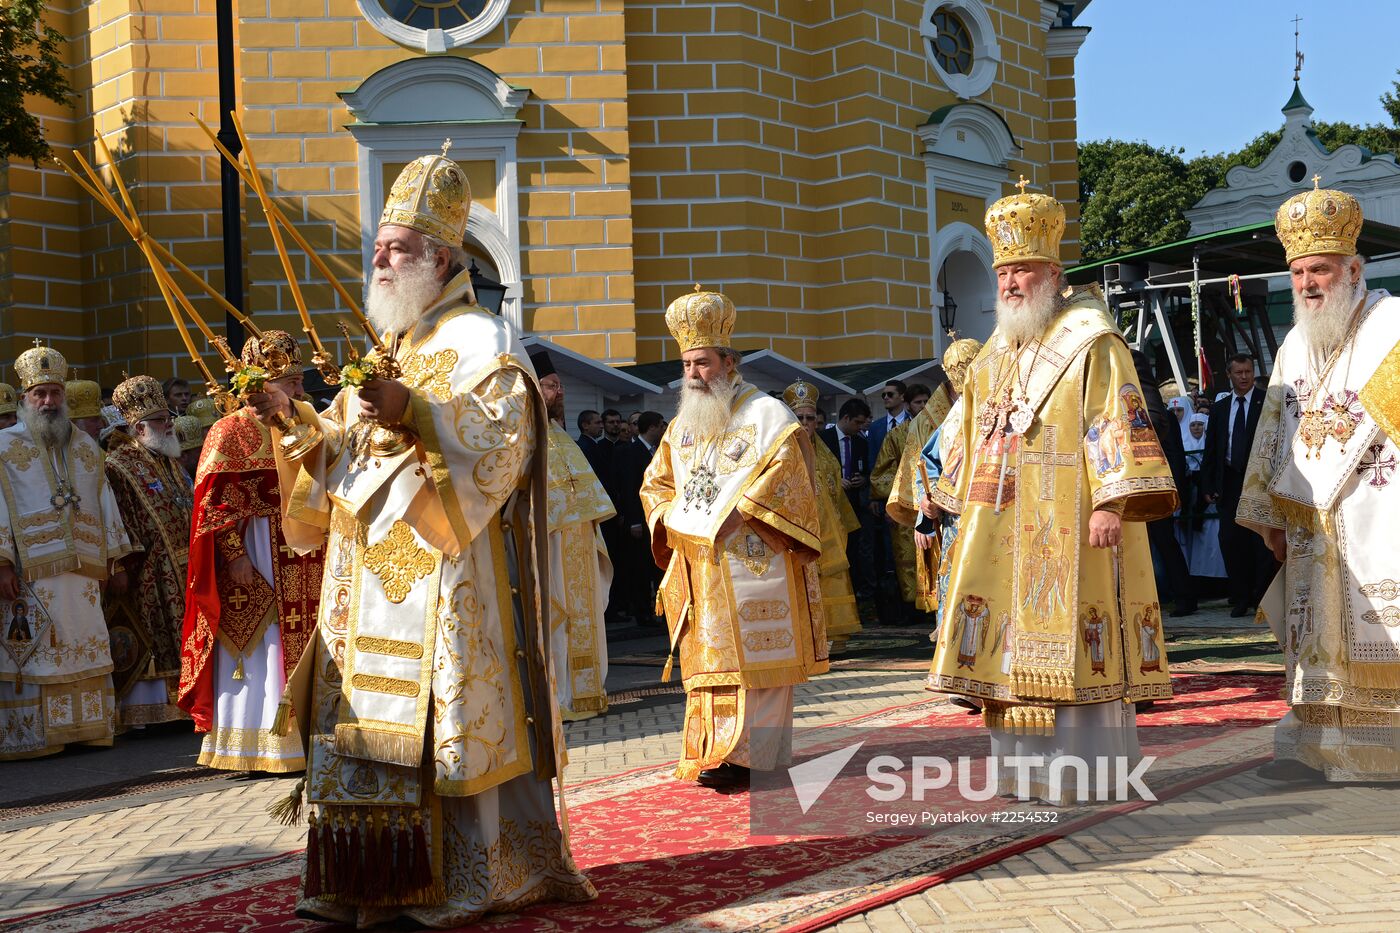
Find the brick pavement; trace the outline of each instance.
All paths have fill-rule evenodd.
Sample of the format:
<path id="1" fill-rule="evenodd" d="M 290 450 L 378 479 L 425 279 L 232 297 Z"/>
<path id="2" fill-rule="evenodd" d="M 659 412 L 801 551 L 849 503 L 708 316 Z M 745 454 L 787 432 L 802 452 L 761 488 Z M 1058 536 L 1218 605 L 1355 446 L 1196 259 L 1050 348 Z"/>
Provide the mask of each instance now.
<path id="1" fill-rule="evenodd" d="M 1146 928 L 1162 930 L 1400 929 L 1400 837 L 1376 834 L 1375 813 L 1395 812 L 1393 790 L 1371 787 L 1328 787 L 1290 793 L 1291 808 L 1271 836 L 1255 832 L 1126 834 L 1123 820 L 1110 821 L 839 924 L 840 933 L 950 929 L 1092 930 Z M 305 827 L 282 827 L 265 815 L 266 806 L 289 789 L 292 778 L 252 780 L 228 778 L 204 784 L 163 789 L 46 814 L 0 821 L 0 918 L 46 909 L 299 848 Z M 568 725 L 571 783 L 674 759 L 683 707 L 680 695 L 650 697 L 615 707 L 607 716 Z M 826 675 L 798 690 L 798 723 L 815 726 L 925 697 L 917 677 L 907 672 L 848 669 Z M 1210 785 L 1159 806 L 1161 816 L 1189 817 L 1211 801 L 1277 799 L 1271 786 L 1248 773 Z"/>

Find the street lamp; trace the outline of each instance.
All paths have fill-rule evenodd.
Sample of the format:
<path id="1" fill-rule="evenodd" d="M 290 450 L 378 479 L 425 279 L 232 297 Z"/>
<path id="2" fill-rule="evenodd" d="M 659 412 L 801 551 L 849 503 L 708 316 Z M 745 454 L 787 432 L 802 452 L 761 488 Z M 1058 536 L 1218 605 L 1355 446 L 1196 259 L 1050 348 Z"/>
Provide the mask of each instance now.
<path id="1" fill-rule="evenodd" d="M 499 314 L 507 290 L 505 286 L 481 273 L 474 258 L 469 269 L 471 283 L 479 305 L 487 311 L 493 314 Z"/>
<path id="2" fill-rule="evenodd" d="M 943 301 L 939 311 L 940 326 L 945 334 L 951 332 L 954 328 L 957 305 L 950 292 L 944 290 L 943 295 Z"/>

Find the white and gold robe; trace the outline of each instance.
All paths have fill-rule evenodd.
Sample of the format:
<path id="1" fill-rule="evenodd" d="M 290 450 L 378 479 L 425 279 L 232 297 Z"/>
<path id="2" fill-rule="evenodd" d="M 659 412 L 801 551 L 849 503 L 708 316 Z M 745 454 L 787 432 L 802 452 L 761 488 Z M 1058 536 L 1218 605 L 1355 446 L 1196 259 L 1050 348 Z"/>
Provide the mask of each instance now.
<path id="1" fill-rule="evenodd" d="M 1164 455 L 1146 413 L 1131 356 L 1095 287 L 1070 293 L 1065 309 L 1018 355 L 996 331 L 969 367 L 962 390 L 961 422 L 940 428 L 960 433 L 960 460 L 946 461 L 931 496 L 943 510 L 960 515 L 958 536 L 950 551 L 948 592 L 927 687 L 933 691 L 981 697 L 996 756 L 1014 749 L 1025 755 L 1135 756 L 1137 748 L 1131 702 L 1171 696 L 1145 522 L 1173 513 L 1178 496 Z M 1091 548 L 1089 526 L 1093 511 L 1115 510 L 1122 518 L 1122 544 L 1116 548 Z M 995 432 L 998 407 L 1022 399 L 1035 416 L 1024 436 Z M 1031 785 L 1047 795 L 1034 771 Z"/>
<path id="2" fill-rule="evenodd" d="M 601 523 L 616 514 L 610 499 L 577 443 L 559 426 L 550 421 L 548 436 L 549 493 L 548 521 L 550 549 L 551 641 L 560 709 L 564 720 L 586 719 L 606 711 L 607 643 L 604 616 L 614 570 L 601 533 Z"/>
<path id="3" fill-rule="evenodd" d="M 724 762 L 765 770 L 785 764 L 791 755 L 792 687 L 829 668 L 818 563 L 821 539 L 810 443 L 787 406 L 745 383 L 736 388 L 730 421 L 718 440 L 696 437 L 677 421 L 671 422 L 644 477 L 641 495 L 657 563 L 667 569 L 660 588 L 674 651 L 678 645 L 687 702 L 682 754 L 675 776 L 687 780 Z M 726 539 L 716 540 L 722 525 L 735 509 L 743 524 Z"/>
<path id="4" fill-rule="evenodd" d="M 559 829 L 550 792 L 563 749 L 549 654 L 544 408 L 529 360 L 508 324 L 464 300 L 469 276 L 463 271 L 403 339 L 398 355 L 412 399 L 403 420 L 421 442 L 394 457 L 358 456 L 354 447 L 360 409 L 356 389 L 346 387 L 323 415 L 297 402 L 298 419 L 319 425 L 326 440 L 295 465 L 277 457 L 284 480 L 287 542 L 295 549 L 327 548 L 317 635 L 290 682 L 297 720 L 309 724 L 307 794 L 314 808 L 301 906 L 321 916 L 367 925 L 403 915 L 435 928 L 453 926 L 543 900 L 590 900 L 594 889 L 575 867 Z M 311 698 L 300 692 L 310 679 Z"/>
<path id="5" fill-rule="evenodd" d="M 99 596 L 111 562 L 133 552 L 111 490 L 106 482 L 101 451 L 87 434 L 74 428 L 67 450 L 51 450 L 36 443 L 22 422 L 0 431 L 0 559 L 9 564 L 22 582 L 20 599 L 0 602 L 0 684 L 0 760 L 30 758 L 56 753 L 71 741 L 102 745 L 111 744 L 115 714 L 112 650 Z M 136 650 L 134 645 L 118 643 L 115 650 Z"/>
<path id="6" fill-rule="evenodd" d="M 1271 626 L 1286 659 L 1285 697 L 1292 707 L 1275 732 L 1276 758 L 1298 760 L 1337 781 L 1400 781 L 1400 574 L 1389 534 L 1400 522 L 1400 448 L 1378 421 L 1394 424 L 1385 412 L 1399 399 L 1400 381 L 1382 361 L 1400 345 L 1400 300 L 1378 289 L 1368 294 L 1357 331 L 1321 385 L 1316 382 L 1322 361 L 1309 360 L 1308 348 L 1295 329 L 1279 349 L 1257 430 L 1237 514 L 1237 522 L 1266 536 L 1271 528 L 1285 531 L 1288 555 L 1259 608 L 1259 619 Z M 1300 428 L 1314 409 L 1323 413 L 1319 425 L 1328 437 L 1310 450 Z"/>

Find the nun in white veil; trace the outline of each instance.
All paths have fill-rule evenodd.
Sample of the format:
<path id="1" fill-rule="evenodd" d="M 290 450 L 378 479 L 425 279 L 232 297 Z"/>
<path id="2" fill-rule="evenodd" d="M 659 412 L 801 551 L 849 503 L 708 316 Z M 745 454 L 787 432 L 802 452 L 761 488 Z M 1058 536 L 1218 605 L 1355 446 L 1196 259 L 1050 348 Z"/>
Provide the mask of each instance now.
<path id="1" fill-rule="evenodd" d="M 1223 578 L 1227 575 L 1219 543 L 1219 519 L 1215 504 L 1206 504 L 1199 496 L 1193 495 L 1182 500 L 1191 503 L 1193 508 L 1204 509 L 1204 518 L 1201 522 L 1188 521 L 1178 525 L 1177 535 L 1188 564 L 1190 574 L 1194 576 Z M 1206 429 L 1210 417 L 1203 413 L 1194 413 L 1182 419 L 1182 437 L 1188 471 L 1193 485 L 1199 488 L 1199 476 L 1204 453 Z M 1179 399 L 1172 399 L 1174 405 Z"/>

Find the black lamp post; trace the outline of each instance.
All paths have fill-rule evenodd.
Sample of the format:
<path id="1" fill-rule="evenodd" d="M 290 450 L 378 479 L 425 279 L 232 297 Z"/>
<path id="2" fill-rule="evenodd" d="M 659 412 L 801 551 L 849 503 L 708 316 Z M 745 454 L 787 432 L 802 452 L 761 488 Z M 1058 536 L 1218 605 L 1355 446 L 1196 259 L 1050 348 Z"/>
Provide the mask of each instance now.
<path id="1" fill-rule="evenodd" d="M 471 282 L 478 304 L 490 313 L 499 315 L 507 289 L 503 285 L 481 273 L 474 258 L 469 268 Z"/>
<path id="2" fill-rule="evenodd" d="M 221 208 L 225 297 L 233 307 L 244 311 L 243 280 L 244 276 L 241 228 L 243 212 L 241 183 L 237 172 L 227 161 L 220 159 Z M 236 91 L 233 0 L 216 0 L 216 47 L 220 119 L 219 140 L 236 158 L 241 150 L 241 144 L 230 114 L 236 106 Z M 225 327 L 230 346 L 235 355 L 240 353 L 246 335 L 233 314 L 226 314 Z"/>
<path id="3" fill-rule="evenodd" d="M 950 292 L 944 290 L 943 295 L 943 301 L 939 313 L 940 324 L 945 334 L 951 332 L 954 328 L 957 306 Z"/>

